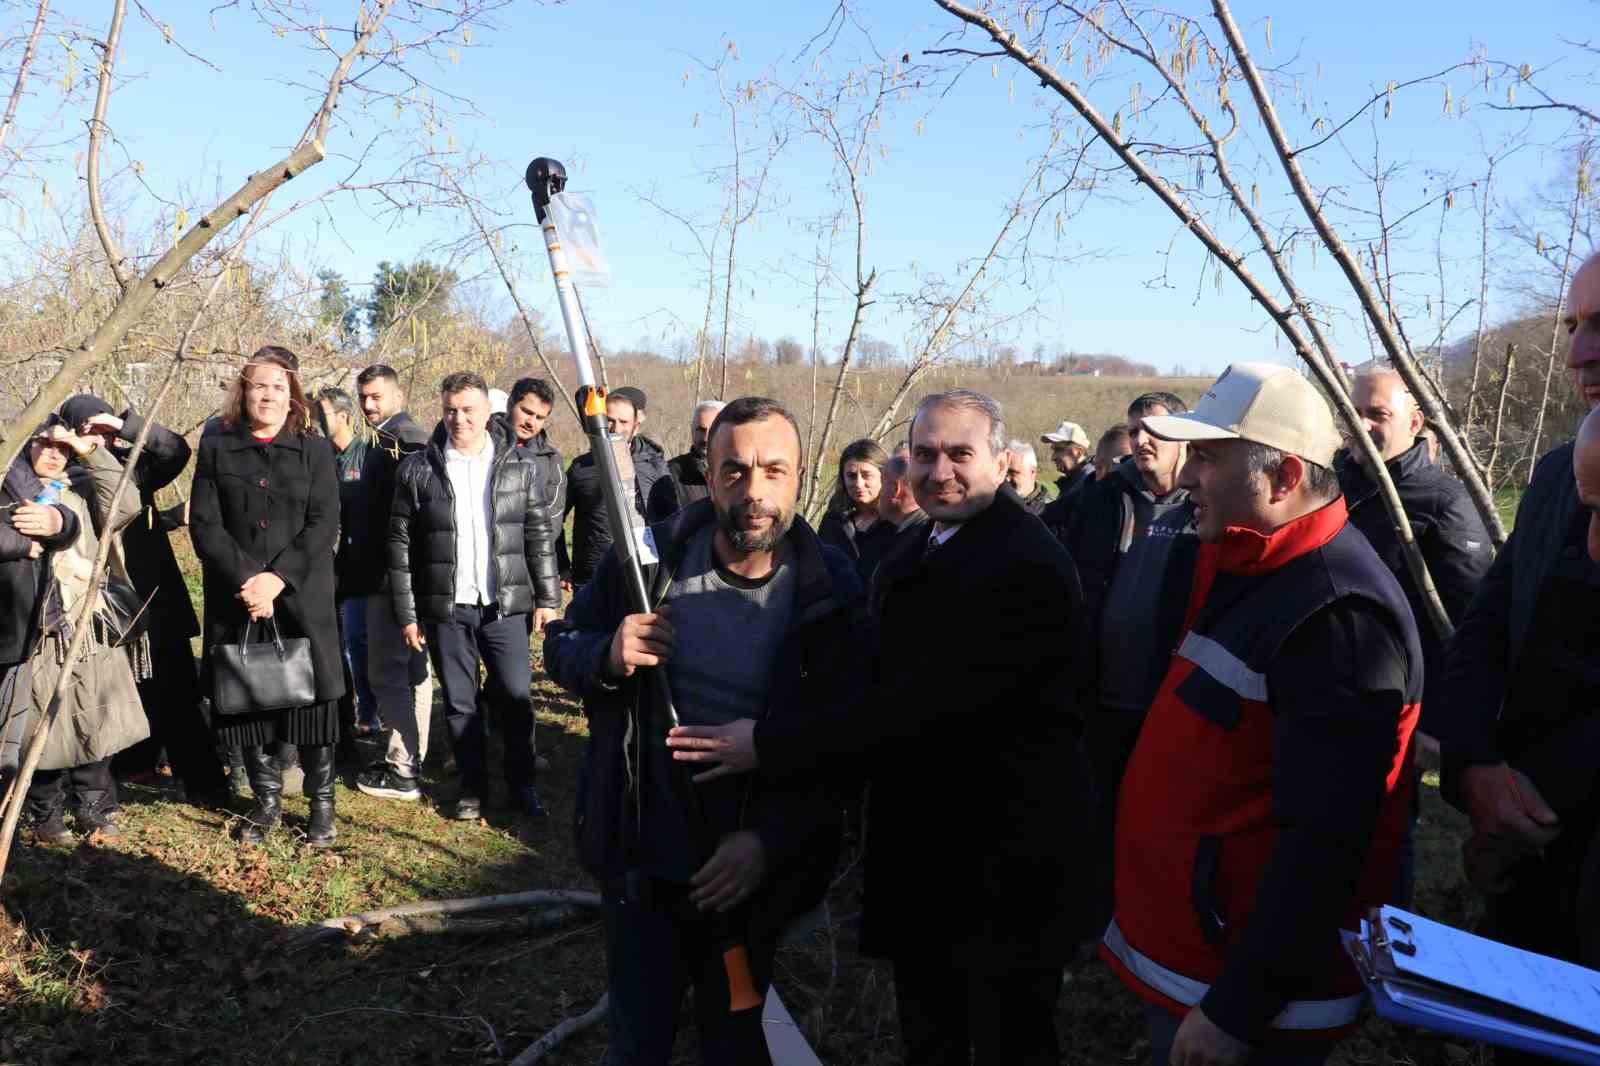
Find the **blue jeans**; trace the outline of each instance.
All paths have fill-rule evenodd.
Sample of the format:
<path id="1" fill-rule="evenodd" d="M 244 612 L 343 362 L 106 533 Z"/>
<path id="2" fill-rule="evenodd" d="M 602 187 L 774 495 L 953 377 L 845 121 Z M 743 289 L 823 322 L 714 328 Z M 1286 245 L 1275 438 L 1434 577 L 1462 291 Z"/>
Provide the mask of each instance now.
<path id="1" fill-rule="evenodd" d="M 354 694 L 357 722 L 366 725 L 376 725 L 379 720 L 376 698 L 369 683 L 367 641 L 367 597 L 348 597 L 339 604 L 341 616 L 341 641 L 344 658 L 354 681 Z"/>
<path id="2" fill-rule="evenodd" d="M 1313 1043 L 1281 1043 L 1258 1048 L 1247 1060 L 1247 1066 L 1323 1066 L 1333 1049 L 1334 1042 L 1321 1041 Z M 1151 1045 L 1150 1066 L 1169 1066 L 1172 1044 L 1181 1020 L 1163 1009 L 1147 1004 L 1144 1009 Z"/>

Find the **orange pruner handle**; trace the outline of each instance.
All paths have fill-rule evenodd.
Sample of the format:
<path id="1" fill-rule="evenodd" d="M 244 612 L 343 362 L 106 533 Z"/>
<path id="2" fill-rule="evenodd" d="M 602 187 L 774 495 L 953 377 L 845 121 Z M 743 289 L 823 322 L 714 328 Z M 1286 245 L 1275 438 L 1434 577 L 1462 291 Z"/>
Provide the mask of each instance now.
<path id="1" fill-rule="evenodd" d="M 604 418 L 606 414 L 607 390 L 600 386 L 590 386 L 580 390 L 583 415 Z"/>
<path id="2" fill-rule="evenodd" d="M 724 950 L 723 959 L 729 985 L 730 1014 L 761 1007 L 763 999 L 756 990 L 746 950 L 741 944 L 735 944 Z"/>

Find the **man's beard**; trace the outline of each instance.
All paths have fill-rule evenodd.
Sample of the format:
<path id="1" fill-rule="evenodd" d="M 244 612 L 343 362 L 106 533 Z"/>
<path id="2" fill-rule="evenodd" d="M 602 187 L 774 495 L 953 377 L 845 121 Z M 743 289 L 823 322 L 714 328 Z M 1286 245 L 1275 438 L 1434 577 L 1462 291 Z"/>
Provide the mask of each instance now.
<path id="1" fill-rule="evenodd" d="M 792 526 L 794 512 L 772 507 L 746 502 L 725 510 L 720 504 L 716 505 L 718 524 L 734 547 L 741 552 L 761 552 L 773 550 L 784 538 Z M 757 516 L 774 519 L 763 532 L 744 528 L 741 524 L 748 519 Z"/>

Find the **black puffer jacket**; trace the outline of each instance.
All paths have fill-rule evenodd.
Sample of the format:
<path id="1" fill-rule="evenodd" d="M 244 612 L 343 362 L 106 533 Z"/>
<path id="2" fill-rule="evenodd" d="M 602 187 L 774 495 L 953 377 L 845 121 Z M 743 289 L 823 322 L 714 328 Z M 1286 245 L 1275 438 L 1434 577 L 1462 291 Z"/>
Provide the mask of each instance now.
<path id="1" fill-rule="evenodd" d="M 6 510 L 0 517 L 0 666 L 20 662 L 27 658 L 29 641 L 38 625 L 40 605 L 49 567 L 49 553 L 36 558 L 30 558 L 32 540 L 16 531 L 11 524 L 12 510 Z M 5 475 L 0 495 L 0 502 L 8 507 L 29 502 L 41 492 L 42 484 L 33 471 L 25 452 L 19 455 Z M 79 521 L 69 506 L 56 505 L 64 520 L 60 533 L 40 542 L 49 551 L 67 547 L 77 540 Z"/>
<path id="2" fill-rule="evenodd" d="M 564 524 L 566 511 L 576 510 L 569 566 L 563 569 L 562 576 L 580 586 L 593 576 L 613 541 L 605 505 L 600 473 L 591 454 L 587 452 L 573 459 L 567 471 L 566 497 L 561 518 Z M 640 517 L 648 514 L 646 504 L 656 483 L 668 471 L 665 456 L 660 446 L 647 438 L 637 435 L 629 445 L 635 472 L 634 504 Z"/>
<path id="3" fill-rule="evenodd" d="M 402 626 L 419 621 L 443 622 L 451 620 L 455 601 L 456 541 L 454 496 L 445 463 L 446 435 L 441 424 L 426 449 L 402 459 L 397 472 L 387 545 L 390 589 L 397 619 Z M 529 614 L 537 607 L 556 608 L 560 603 L 560 590 L 553 552 L 550 511 L 542 491 L 538 465 L 530 453 L 513 445 L 505 428 L 491 422 L 488 431 L 492 442 L 490 547 L 496 603 L 502 614 Z"/>

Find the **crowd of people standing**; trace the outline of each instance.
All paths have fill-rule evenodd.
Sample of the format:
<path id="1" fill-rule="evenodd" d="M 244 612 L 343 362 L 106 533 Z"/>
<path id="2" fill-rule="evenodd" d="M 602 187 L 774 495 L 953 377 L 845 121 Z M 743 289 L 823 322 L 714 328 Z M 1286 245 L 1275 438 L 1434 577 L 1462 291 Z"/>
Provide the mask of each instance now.
<path id="1" fill-rule="evenodd" d="M 1536 466 L 1511 538 L 1498 555 L 1462 484 L 1434 460 L 1420 408 L 1392 370 L 1358 373 L 1352 398 L 1403 507 L 1454 636 L 1434 623 L 1366 459 L 1350 448 L 1317 388 L 1287 367 L 1236 362 L 1197 400 L 1146 392 L 1097 438 L 1071 420 L 1040 437 L 1060 480 L 1046 489 L 1034 445 L 1011 437 L 998 402 L 965 388 L 923 397 L 898 448 L 863 439 L 846 445 L 818 528 L 799 515 L 803 436 L 786 406 L 761 396 L 698 404 L 689 414 L 689 451 L 672 458 L 644 433 L 648 398 L 636 387 L 610 391 L 605 411 L 647 552 L 644 611 L 635 606 L 593 454 L 566 461 L 546 434 L 557 397 L 542 379 L 521 379 L 502 399 L 470 370 L 444 377 L 433 431 L 411 417 L 395 370 L 374 364 L 345 389 L 304 391 L 295 353 L 269 345 L 248 359 L 198 443 L 190 505 L 161 511 L 154 496 L 188 466 L 189 444 L 154 424 L 123 501 L 112 496 L 143 419 L 81 395 L 41 426 L 5 478 L 0 540 L 0 773 L 14 766 L 62 670 L 76 675 L 26 799 L 30 833 L 45 845 L 116 830 L 116 773 L 144 773 L 165 753 L 192 803 L 226 806 L 228 763 L 240 765 L 254 799 L 238 835 L 253 846 L 278 829 L 287 766 L 303 769 L 310 848 L 335 842 L 335 762 L 350 738 L 383 730 L 383 757 L 354 776 L 363 794 L 418 801 L 437 683 L 460 787 L 448 815 L 476 820 L 492 794 L 487 736 L 501 739 L 505 793 L 530 826 L 550 819 L 540 794 L 529 640 L 542 639 L 548 675 L 583 701 L 589 733 L 573 826 L 579 859 L 603 889 L 612 1064 L 667 1062 L 688 988 L 707 1063 L 769 1062 L 758 1014 L 743 1009 L 724 959 L 736 940 L 758 989 L 769 983 L 783 930 L 824 896 L 866 800 L 860 951 L 890 962 L 905 1060 L 914 1066 L 1058 1063 L 1054 1014 L 1064 966 L 1095 951 L 1143 1003 L 1154 1065 L 1320 1064 L 1361 1016 L 1361 986 L 1337 939 L 1373 905 L 1411 901 L 1422 745 L 1439 749 L 1444 794 L 1472 819 L 1463 870 L 1490 900 L 1483 931 L 1510 944 L 1597 966 L 1600 769 L 1600 255 L 1571 281 L 1568 364 L 1593 415 Z M 300 706 L 225 715 L 211 702 L 213 653 L 260 630 L 309 641 L 313 688 Z M 186 522 L 203 570 L 204 629 L 188 601 L 167 534 Z M 64 655 L 84 603 L 94 631 L 79 661 Z M 97 534 L 116 545 L 104 580 L 91 581 Z"/>

